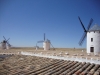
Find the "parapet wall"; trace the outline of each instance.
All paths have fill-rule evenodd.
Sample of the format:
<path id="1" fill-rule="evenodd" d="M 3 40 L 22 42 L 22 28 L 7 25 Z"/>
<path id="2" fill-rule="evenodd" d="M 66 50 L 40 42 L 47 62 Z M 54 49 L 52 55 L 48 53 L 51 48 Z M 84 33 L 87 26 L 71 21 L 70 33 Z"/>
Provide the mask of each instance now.
<path id="1" fill-rule="evenodd" d="M 73 61 L 84 62 L 88 62 L 98 64 L 100 64 L 100 59 L 96 58 L 98 59 L 92 59 L 94 58 L 89 59 L 80 57 L 79 59 L 77 56 L 68 57 L 70 56 L 62 57 L 64 56 L 57 56 L 49 55 L 45 54 L 45 55 L 41 53 L 36 54 L 31 52 L 21 52 L 22 55 L 26 55 L 35 56 L 42 57 L 55 59 L 68 60 Z"/>

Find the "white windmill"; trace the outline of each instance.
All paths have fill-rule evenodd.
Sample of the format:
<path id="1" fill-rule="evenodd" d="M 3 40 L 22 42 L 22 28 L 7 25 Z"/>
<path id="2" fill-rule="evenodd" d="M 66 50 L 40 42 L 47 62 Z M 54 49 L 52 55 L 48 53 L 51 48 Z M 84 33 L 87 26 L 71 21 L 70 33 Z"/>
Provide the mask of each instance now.
<path id="1" fill-rule="evenodd" d="M 1 44 L 3 50 L 4 49 L 10 49 L 11 47 L 11 46 L 8 41 L 10 38 L 7 40 L 6 39 L 3 35 L 4 40 L 3 41 L 2 43 L 1 41 L 2 46 Z"/>
<path id="2" fill-rule="evenodd" d="M 45 40 L 45 32 L 44 34 L 44 41 L 39 41 L 36 43 L 43 43 L 43 46 L 44 50 L 50 50 L 50 44 L 53 48 L 54 49 L 55 49 L 51 43 L 50 40 L 46 39 L 48 40 Z M 36 45 L 37 47 L 37 44 Z"/>
<path id="3" fill-rule="evenodd" d="M 87 53 L 94 52 L 95 56 L 96 55 L 100 54 L 100 25 L 99 27 L 96 23 L 92 28 L 90 28 L 88 33 L 87 34 Z"/>
<path id="4" fill-rule="evenodd" d="M 84 30 L 84 33 L 79 43 L 79 45 L 82 45 L 83 42 L 86 36 L 87 36 L 87 53 L 91 53 L 92 52 L 96 55 L 98 55 L 100 52 L 100 26 L 99 26 L 95 24 L 91 29 L 90 27 L 93 21 L 93 19 L 91 19 L 89 24 L 87 30 L 85 28 L 80 18 L 81 17 L 78 17 L 80 22 L 81 22 L 81 24 Z"/>

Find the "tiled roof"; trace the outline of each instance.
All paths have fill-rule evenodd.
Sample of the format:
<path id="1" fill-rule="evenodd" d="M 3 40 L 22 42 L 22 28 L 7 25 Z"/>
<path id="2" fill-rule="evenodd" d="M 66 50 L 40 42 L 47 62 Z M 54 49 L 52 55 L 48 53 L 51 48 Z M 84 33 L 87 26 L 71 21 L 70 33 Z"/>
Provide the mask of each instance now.
<path id="1" fill-rule="evenodd" d="M 4 59 L 6 60 L 0 61 L 0 74 L 3 75 L 100 75 L 100 64 L 93 64 L 84 62 L 82 63 L 83 62 L 71 61 L 67 61 L 55 59 L 45 58 L 41 57 L 29 56 L 17 55 L 19 56 L 14 56 Z"/>

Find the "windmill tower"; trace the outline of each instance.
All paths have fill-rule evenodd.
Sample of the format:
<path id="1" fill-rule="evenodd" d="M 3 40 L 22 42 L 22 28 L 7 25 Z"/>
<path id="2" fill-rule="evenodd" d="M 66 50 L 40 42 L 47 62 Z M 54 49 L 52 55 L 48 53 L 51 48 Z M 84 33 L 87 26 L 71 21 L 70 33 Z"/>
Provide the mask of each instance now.
<path id="1" fill-rule="evenodd" d="M 45 40 L 45 32 L 44 34 L 44 39 L 43 46 L 44 50 L 50 50 L 50 40 L 46 39 L 48 40 Z"/>
<path id="2" fill-rule="evenodd" d="M 48 40 L 45 40 L 45 32 L 44 34 L 44 41 L 39 41 L 36 43 L 43 43 L 43 46 L 44 50 L 50 50 L 50 44 L 53 48 L 54 49 L 55 49 L 51 43 L 50 40 L 46 39 Z M 36 45 L 37 47 L 37 44 Z"/>
<path id="3" fill-rule="evenodd" d="M 95 52 L 93 53 L 96 55 L 100 54 L 100 25 L 99 27 L 96 23 L 92 28 L 91 27 L 87 33 L 87 53 Z"/>
<path id="4" fill-rule="evenodd" d="M 6 39 L 3 35 L 3 37 L 4 39 L 2 43 L 1 41 L 2 47 L 2 49 L 10 49 L 11 47 L 11 46 L 8 41 L 10 38 L 7 40 Z"/>

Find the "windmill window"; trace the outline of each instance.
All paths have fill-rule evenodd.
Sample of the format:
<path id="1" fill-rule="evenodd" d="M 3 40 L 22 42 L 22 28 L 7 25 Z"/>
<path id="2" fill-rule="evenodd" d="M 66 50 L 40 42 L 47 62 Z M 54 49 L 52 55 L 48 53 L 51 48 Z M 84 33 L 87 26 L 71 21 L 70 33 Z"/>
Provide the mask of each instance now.
<path id="1" fill-rule="evenodd" d="M 93 38 L 91 38 L 91 42 L 93 42 Z"/>

